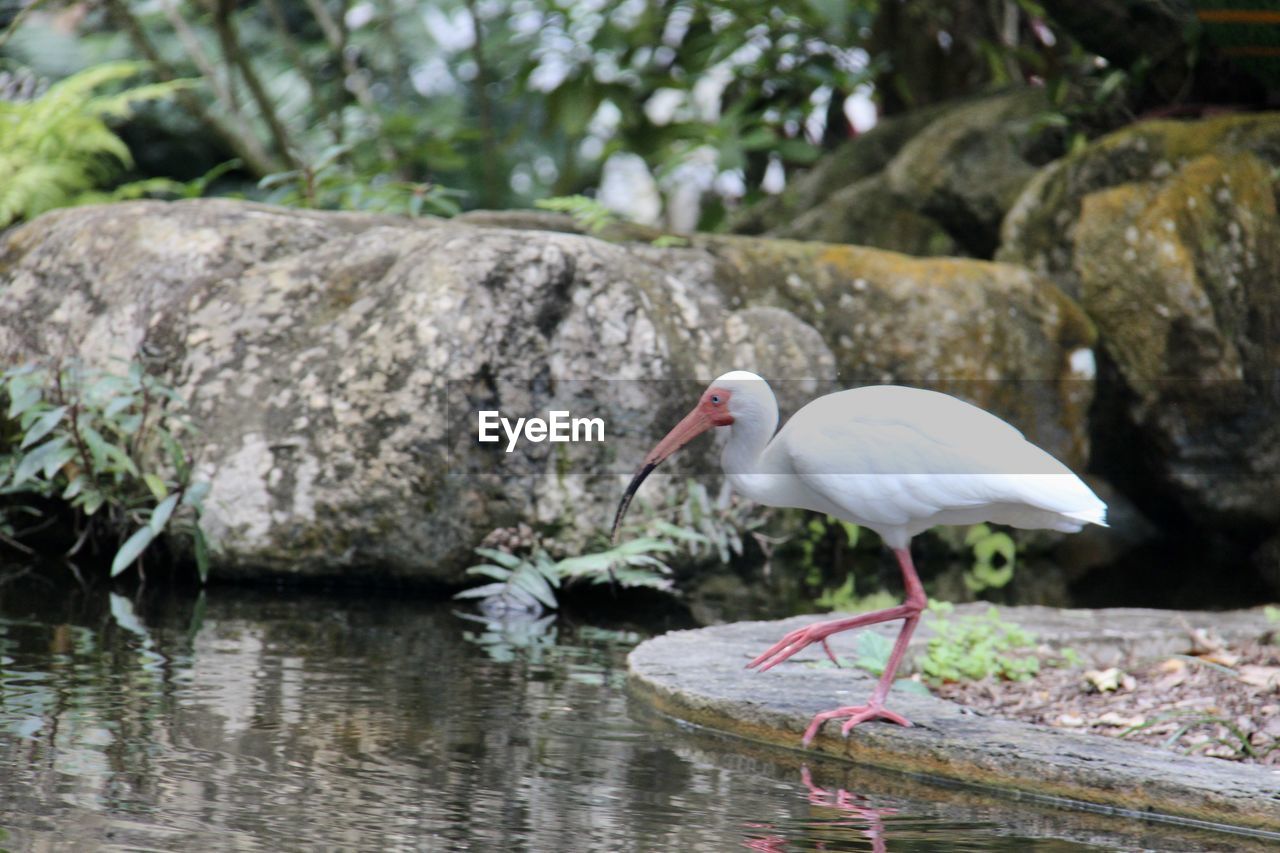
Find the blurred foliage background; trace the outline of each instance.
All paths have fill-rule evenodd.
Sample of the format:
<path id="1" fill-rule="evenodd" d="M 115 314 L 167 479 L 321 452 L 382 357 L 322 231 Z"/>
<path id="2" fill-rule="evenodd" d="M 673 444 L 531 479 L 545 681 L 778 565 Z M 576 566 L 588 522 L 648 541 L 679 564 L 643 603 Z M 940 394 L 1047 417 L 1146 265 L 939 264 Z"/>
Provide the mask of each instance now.
<path id="1" fill-rule="evenodd" d="M 1215 97 L 1212 86 L 1257 99 L 1204 59 L 1199 32 L 1178 24 L 1187 11 L 1175 0 L 957 0 L 381 0 L 0 0 L 0 227 L 55 206 L 118 196 L 223 194 L 303 206 L 446 215 L 470 208 L 525 208 L 544 198 L 588 194 L 638 220 L 678 231 L 724 228 L 732 211 L 780 189 L 793 174 L 881 117 L 1013 84 L 1044 86 L 1053 108 L 1039 120 L 1056 131 L 1060 151 L 1150 111 Z M 1148 6 L 1147 29 L 1123 25 Z M 51 163 L 62 170 L 51 185 Z"/>

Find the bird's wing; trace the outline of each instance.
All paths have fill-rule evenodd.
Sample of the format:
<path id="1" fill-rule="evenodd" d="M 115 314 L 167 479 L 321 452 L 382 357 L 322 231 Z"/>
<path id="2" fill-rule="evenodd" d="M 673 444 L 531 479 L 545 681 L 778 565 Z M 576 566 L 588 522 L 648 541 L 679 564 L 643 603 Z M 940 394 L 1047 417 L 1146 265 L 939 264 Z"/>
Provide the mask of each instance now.
<path id="1" fill-rule="evenodd" d="M 796 414 L 775 440 L 786 467 L 823 501 L 867 525 L 903 526 L 944 512 L 994 506 L 1022 505 L 1061 514 L 1087 513 L 1080 520 L 1092 521 L 1094 512 L 1106 508 L 1066 466 L 1029 442 L 1012 426 L 985 411 L 942 393 L 892 386 L 875 386 L 821 397 Z"/>

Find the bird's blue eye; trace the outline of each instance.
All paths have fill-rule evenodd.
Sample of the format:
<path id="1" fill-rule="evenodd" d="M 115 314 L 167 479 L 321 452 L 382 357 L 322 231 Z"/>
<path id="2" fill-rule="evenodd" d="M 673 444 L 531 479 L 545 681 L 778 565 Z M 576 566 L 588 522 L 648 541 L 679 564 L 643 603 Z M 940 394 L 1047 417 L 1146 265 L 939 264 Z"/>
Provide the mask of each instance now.
<path id="1" fill-rule="evenodd" d="M 713 405 L 719 405 L 721 401 L 720 395 L 712 395 L 710 399 Z"/>

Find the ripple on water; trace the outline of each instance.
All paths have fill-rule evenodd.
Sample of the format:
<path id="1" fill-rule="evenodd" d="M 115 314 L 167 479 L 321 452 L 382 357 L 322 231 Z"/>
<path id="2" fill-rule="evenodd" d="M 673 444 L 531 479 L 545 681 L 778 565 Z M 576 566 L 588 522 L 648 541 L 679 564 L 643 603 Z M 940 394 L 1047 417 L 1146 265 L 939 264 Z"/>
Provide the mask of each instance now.
<path id="1" fill-rule="evenodd" d="M 141 606 L 104 596 L 61 611 L 28 606 L 8 594 L 0 602 L 0 826 L 7 834 L 0 847 L 185 850 L 205 846 L 236 849 L 713 850 L 875 850 L 888 838 L 892 849 L 947 850 L 1074 849 L 1075 839 L 1098 837 L 1103 847 L 1123 847 L 1137 837 L 1112 824 L 951 792 L 944 795 L 917 782 L 835 772 L 847 789 L 807 787 L 793 753 L 763 750 L 664 721 L 626 699 L 624 656 L 640 635 L 586 626 L 563 628 L 547 618 L 512 627 L 455 616 L 454 608 L 408 598 L 322 597 L 222 589 L 208 590 L 199 622 L 186 599 Z"/>

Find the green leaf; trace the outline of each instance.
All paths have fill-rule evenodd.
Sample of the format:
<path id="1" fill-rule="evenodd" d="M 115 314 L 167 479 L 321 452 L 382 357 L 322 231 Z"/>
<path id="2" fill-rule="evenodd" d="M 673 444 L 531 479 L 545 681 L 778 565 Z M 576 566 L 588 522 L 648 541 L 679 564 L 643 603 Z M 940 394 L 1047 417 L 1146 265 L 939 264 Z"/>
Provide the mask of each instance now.
<path id="1" fill-rule="evenodd" d="M 815 161 L 821 153 L 821 149 L 801 139 L 786 139 L 779 143 L 777 150 L 779 155 L 788 162 L 807 165 Z"/>
<path id="2" fill-rule="evenodd" d="M 657 532 L 678 540 L 700 544 L 710 543 L 710 539 L 705 535 L 694 530 L 676 525 L 666 521 L 660 520 L 653 524 L 653 529 Z"/>
<path id="3" fill-rule="evenodd" d="M 499 566 L 487 564 L 481 564 L 467 568 L 465 574 L 484 576 L 500 581 L 505 582 L 511 578 L 513 571 L 507 568 Z"/>
<path id="4" fill-rule="evenodd" d="M 504 593 L 507 588 L 507 584 L 496 582 L 463 590 L 454 594 L 454 599 L 479 598 L 488 598 Z"/>
<path id="5" fill-rule="evenodd" d="M 194 605 L 191 619 L 188 626 L 187 633 L 188 642 L 193 641 L 195 639 L 203 625 L 206 609 L 206 595 L 204 590 L 201 590 Z"/>
<path id="6" fill-rule="evenodd" d="M 53 474 L 75 455 L 74 449 L 68 446 L 69 439 L 63 435 L 47 441 L 25 455 L 18 464 L 13 474 L 11 486 L 17 486 L 32 478 L 38 471 L 52 469 Z M 52 473 L 45 475 L 46 479 L 51 479 Z"/>
<path id="7" fill-rule="evenodd" d="M 168 488 L 163 479 L 154 473 L 148 473 L 142 476 L 144 481 L 153 495 L 158 500 L 164 500 L 168 495 Z"/>
<path id="8" fill-rule="evenodd" d="M 519 557 L 503 551 L 489 548 L 476 548 L 475 553 L 487 558 L 502 566 L 514 570 L 518 568 L 524 561 Z"/>
<path id="9" fill-rule="evenodd" d="M 82 474 L 77 474 L 66 487 L 61 496 L 63 500 L 71 500 L 81 493 L 87 482 L 86 477 Z"/>
<path id="10" fill-rule="evenodd" d="M 182 503 L 193 507 L 199 512 L 203 512 L 203 501 L 208 494 L 211 488 L 211 484 L 207 481 L 200 480 L 190 483 L 183 492 Z"/>
<path id="11" fill-rule="evenodd" d="M 58 425 L 67 410 L 68 406 L 59 406 L 39 416 L 27 430 L 19 449 L 22 450 L 42 439 Z"/>
<path id="12" fill-rule="evenodd" d="M 24 412 L 41 401 L 42 397 L 42 388 L 38 385 L 29 385 L 24 383 L 16 392 L 12 389 L 12 382 L 10 392 L 10 404 L 8 410 L 8 418 L 15 419 Z"/>
<path id="13" fill-rule="evenodd" d="M 200 582 L 205 585 L 208 578 L 210 562 L 207 540 L 198 524 L 194 530 L 194 550 Z M 203 603 L 203 592 L 200 599 Z"/>
<path id="14" fill-rule="evenodd" d="M 85 493 L 81 507 L 87 516 L 92 516 L 102 507 L 105 501 L 105 496 L 99 491 L 95 489 Z"/>
<path id="15" fill-rule="evenodd" d="M 555 594 L 545 577 L 535 569 L 515 573 L 513 580 L 514 584 L 526 590 L 540 603 L 548 608 L 556 609 L 557 603 Z"/>
<path id="16" fill-rule="evenodd" d="M 113 418 L 122 411 L 127 408 L 135 402 L 134 398 L 130 395 L 115 396 L 103 409 L 103 416 L 108 419 Z"/>
<path id="17" fill-rule="evenodd" d="M 133 533 L 124 543 L 114 557 L 110 571 L 110 577 L 116 577 L 136 561 L 154 539 L 155 533 L 149 526 L 144 526 Z"/>
<path id="18" fill-rule="evenodd" d="M 95 467 L 102 470 L 119 471 L 126 472 L 132 476 L 137 477 L 140 473 L 135 463 L 123 449 L 107 441 L 94 427 L 81 423 L 78 428 L 91 453 Z M 114 461 L 114 466 L 108 465 Z"/>
<path id="19" fill-rule="evenodd" d="M 154 535 L 158 535 L 163 530 L 179 500 L 179 495 L 173 494 L 166 498 L 155 508 L 148 522 L 148 527 Z"/>

